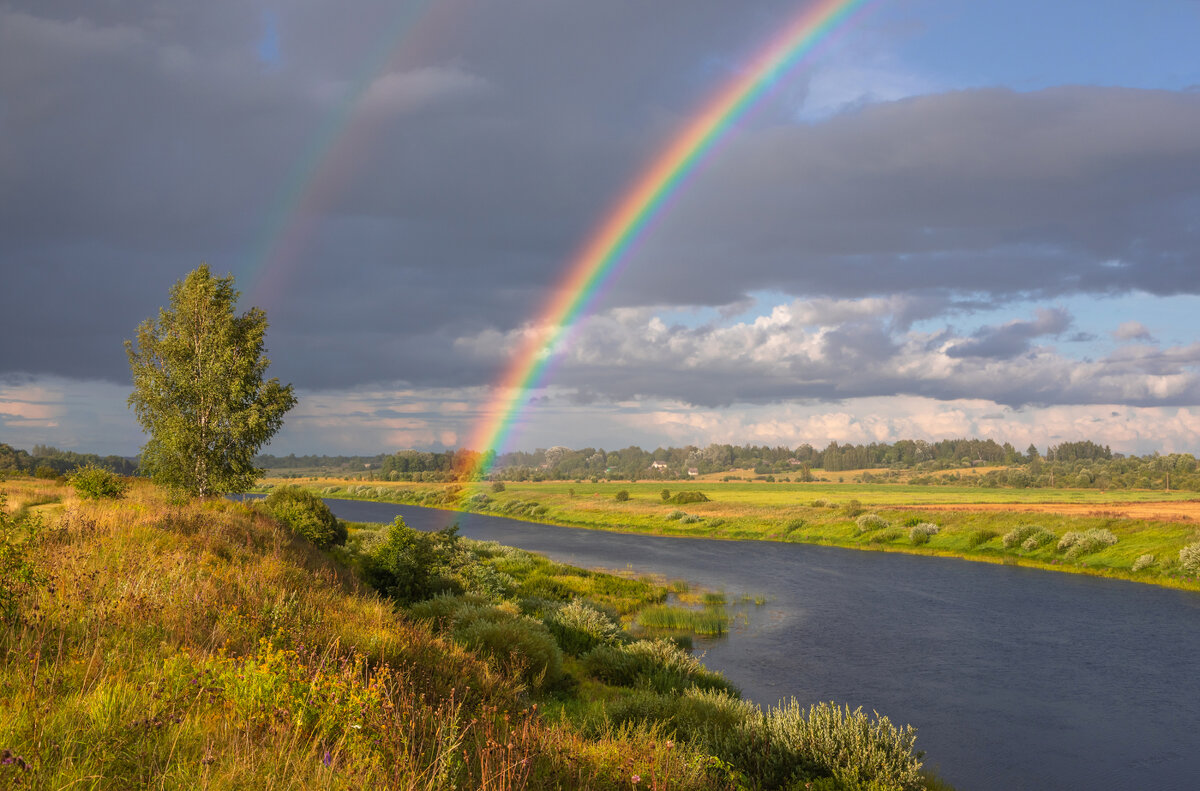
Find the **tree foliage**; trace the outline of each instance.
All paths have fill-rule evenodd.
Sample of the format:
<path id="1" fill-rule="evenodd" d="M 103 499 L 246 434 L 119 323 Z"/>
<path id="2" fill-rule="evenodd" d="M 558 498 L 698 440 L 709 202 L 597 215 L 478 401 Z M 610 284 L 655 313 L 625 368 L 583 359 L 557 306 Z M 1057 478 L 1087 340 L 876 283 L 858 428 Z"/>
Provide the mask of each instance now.
<path id="1" fill-rule="evenodd" d="M 281 428 L 283 415 L 296 404 L 291 385 L 281 386 L 277 379 L 262 380 L 270 361 L 263 355 L 267 323 L 265 312 L 255 307 L 238 317 L 234 311 L 238 295 L 231 276 L 213 277 L 203 264 L 170 289 L 170 309 L 160 309 L 157 319 L 148 319 L 138 326 L 136 342 L 125 342 L 135 388 L 128 401 L 151 439 L 142 447 L 141 468 L 157 482 L 201 497 L 248 488 L 261 472 L 253 466 L 253 455 Z"/>

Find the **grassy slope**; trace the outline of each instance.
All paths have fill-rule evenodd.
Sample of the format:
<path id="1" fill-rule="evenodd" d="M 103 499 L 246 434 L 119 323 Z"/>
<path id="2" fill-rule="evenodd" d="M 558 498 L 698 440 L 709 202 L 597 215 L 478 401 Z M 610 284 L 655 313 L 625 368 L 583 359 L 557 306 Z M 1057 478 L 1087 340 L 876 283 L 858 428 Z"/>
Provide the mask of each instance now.
<path id="1" fill-rule="evenodd" d="M 799 484 L 666 482 L 612 483 L 545 482 L 541 483 L 507 483 L 503 493 L 479 486 L 493 500 L 479 510 L 509 517 L 572 526 L 657 534 L 812 543 L 873 550 L 913 552 L 1106 576 L 1200 591 L 1200 579 L 1183 573 L 1178 564 L 1179 549 L 1200 539 L 1200 528 L 1193 522 L 1122 518 L 1105 512 L 1105 504 L 1134 501 L 1194 501 L 1196 493 L 1135 491 L 987 489 L 968 487 L 931 487 L 882 484 Z M 1110 530 L 1119 538 L 1116 546 L 1070 560 L 1052 543 L 1031 552 L 1003 546 L 1002 536 L 1018 526 L 1037 524 L 1059 535 L 1096 528 Z M 325 479 L 301 483 L 333 497 L 358 497 L 412 502 L 423 496 L 425 504 L 436 505 L 446 485 L 420 484 L 370 484 Z M 1050 502 L 1095 504 L 1095 512 L 1085 515 L 1022 512 L 1017 510 L 964 511 L 951 508 L 967 503 L 1034 504 Z M 852 499 L 893 523 L 897 529 L 859 534 L 848 505 Z M 916 519 L 935 523 L 942 529 L 926 545 L 914 546 L 903 523 Z M 699 489 L 713 501 L 679 506 L 661 501 L 662 489 L 673 491 Z M 701 521 L 689 524 L 666 518 L 674 510 L 701 517 Z M 1134 561 L 1146 554 L 1155 555 L 1154 565 L 1133 573 Z M 613 497 L 620 490 L 628 491 L 631 499 L 620 503 Z"/>
<path id="2" fill-rule="evenodd" d="M 635 773 L 646 787 L 713 788 L 704 757 L 644 732 L 607 733 L 587 739 L 567 725 L 538 716 L 519 684 L 366 591 L 341 567 L 241 503 L 172 504 L 144 483 L 119 502 L 87 503 L 51 483 L 5 482 L 10 515 L 27 505 L 47 518 L 33 558 L 46 575 L 41 585 L 22 593 L 23 620 L 0 624 L 0 745 L 22 760 L 0 765 L 0 787 L 125 789 L 134 787 L 223 789 L 386 788 L 601 788 L 626 787 Z"/>

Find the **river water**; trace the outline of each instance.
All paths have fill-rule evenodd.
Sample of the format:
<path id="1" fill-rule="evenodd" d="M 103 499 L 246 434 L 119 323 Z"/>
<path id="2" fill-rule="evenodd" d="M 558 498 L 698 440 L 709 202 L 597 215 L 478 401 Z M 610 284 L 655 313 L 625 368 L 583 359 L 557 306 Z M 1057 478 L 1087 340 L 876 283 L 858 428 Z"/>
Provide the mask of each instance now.
<path id="1" fill-rule="evenodd" d="M 412 527 L 428 531 L 459 521 L 462 535 L 524 548 L 576 566 L 627 569 L 681 579 L 732 595 L 765 594 L 769 599 L 726 638 L 704 644 L 706 666 L 722 671 L 753 701 L 769 705 L 792 695 L 802 702 L 834 701 L 887 715 L 895 724 L 914 724 L 928 766 L 961 791 L 1089 791 L 1145 789 L 1183 791 L 1200 788 L 1200 598 L 1198 594 L 1111 580 L 949 559 L 802 545 L 633 535 L 536 524 L 502 518 L 383 503 L 327 499 L 336 516 L 351 521 L 389 522 L 398 514 Z"/>

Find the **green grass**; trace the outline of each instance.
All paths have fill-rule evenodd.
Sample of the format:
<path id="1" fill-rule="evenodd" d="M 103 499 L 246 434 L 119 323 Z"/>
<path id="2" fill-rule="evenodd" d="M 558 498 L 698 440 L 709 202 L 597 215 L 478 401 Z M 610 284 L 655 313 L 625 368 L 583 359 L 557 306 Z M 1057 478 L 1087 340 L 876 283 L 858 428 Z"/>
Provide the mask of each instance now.
<path id="1" fill-rule="evenodd" d="M 507 482 L 505 491 L 490 494 L 491 500 L 469 510 L 537 522 L 635 533 L 808 543 L 881 551 L 911 552 L 1111 577 L 1200 591 L 1200 578 L 1185 573 L 1178 563 L 1179 549 L 1200 539 L 1200 527 L 1195 522 L 1124 518 L 1106 511 L 1103 505 L 1121 502 L 1194 502 L 1196 493 L 1051 489 L 988 489 L 972 487 L 930 487 L 888 484 L 821 484 L 738 482 L 694 482 L 688 486 L 704 492 L 711 502 L 688 504 L 686 512 L 695 522 L 671 516 L 678 507 L 661 499 L 662 482 L 629 483 Z M 1119 539 L 1115 546 L 1093 553 L 1070 558 L 1052 542 L 1033 551 L 1004 547 L 998 538 L 1014 528 L 1035 523 L 1059 536 L 1072 531 L 1110 529 Z M 442 484 L 376 484 L 365 498 L 448 506 L 464 500 Z M 859 533 L 852 512 L 866 508 L 898 527 L 914 520 L 936 524 L 940 531 L 924 544 L 914 545 L 905 530 L 901 533 Z M 1084 514 L 1027 513 L 1016 509 L 1022 504 L 1057 503 L 1096 505 L 1096 511 Z M 1014 505 L 1014 510 L 959 510 L 952 507 L 978 503 Z M 1153 554 L 1159 562 L 1135 572 L 1132 565 L 1144 554 Z M 611 495 L 622 488 L 630 492 L 630 500 L 618 503 Z"/>
<path id="2" fill-rule="evenodd" d="M 697 613 L 693 631 L 709 628 L 701 617 L 723 608 L 726 598 L 679 582 L 669 584 L 573 568 L 510 547 L 463 540 L 475 564 L 564 603 L 560 623 L 597 641 L 558 662 L 545 625 L 520 608 L 539 606 L 535 598 L 463 599 L 457 625 L 418 620 L 366 588 L 355 569 L 380 526 L 352 524 L 347 546 L 322 552 L 253 504 L 224 501 L 175 502 L 142 481 L 120 500 L 84 501 L 61 486 L 45 527 L 22 545 L 38 572 L 31 583 L 17 587 L 17 613 L 0 624 L 0 746 L 9 752 L 0 768 L 0 788 L 273 789 L 442 788 L 554 789 L 783 787 L 757 770 L 733 720 L 711 745 L 675 721 L 673 713 L 697 690 L 711 693 L 753 725 L 757 708 L 737 700 L 732 684 L 671 642 L 620 635 L 614 617 L 632 624 L 645 612 Z M 853 790 L 810 751 L 798 753 L 792 769 L 824 789 Z M 661 717 L 617 722 L 607 711 L 636 709 L 650 694 Z M 11 503 L 43 502 L 48 492 L 42 483 L 16 484 Z M 517 637 L 551 661 L 533 668 L 511 650 Z M 663 604 L 669 595 L 707 603 L 698 610 Z M 784 735 L 769 736 L 777 747 L 807 750 Z M 590 667 L 613 677 L 611 684 L 589 673 Z M 872 760 L 865 751 L 850 763 Z"/>

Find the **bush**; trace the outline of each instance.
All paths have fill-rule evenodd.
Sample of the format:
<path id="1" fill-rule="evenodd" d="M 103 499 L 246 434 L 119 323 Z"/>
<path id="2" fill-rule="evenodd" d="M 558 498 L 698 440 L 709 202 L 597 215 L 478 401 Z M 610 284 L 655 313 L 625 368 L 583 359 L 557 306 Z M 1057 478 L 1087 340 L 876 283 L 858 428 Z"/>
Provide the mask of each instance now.
<path id="1" fill-rule="evenodd" d="M 874 513 L 861 514 L 855 521 L 857 526 L 856 534 L 858 535 L 875 530 L 890 527 L 890 522 Z"/>
<path id="2" fill-rule="evenodd" d="M 849 787 L 896 789 L 900 791 L 916 791 L 924 786 L 920 772 L 922 752 L 914 751 L 916 732 L 910 725 L 898 729 L 884 716 L 869 717 L 859 708 L 854 710 L 831 703 L 819 703 L 803 710 L 793 698 L 789 703 L 769 710 L 764 717 L 768 743 L 781 752 L 793 754 L 793 763 L 812 765 Z"/>
<path id="3" fill-rule="evenodd" d="M 858 499 L 851 499 L 847 504 L 845 508 L 846 515 L 851 518 L 855 518 L 864 512 L 865 510 Z"/>
<path id="4" fill-rule="evenodd" d="M 679 491 L 670 498 L 670 502 L 677 504 L 686 504 L 702 502 L 708 502 L 711 500 L 702 491 Z"/>
<path id="5" fill-rule="evenodd" d="M 671 495 L 669 489 L 663 489 L 660 493 L 661 500 L 665 502 L 669 500 Z"/>
<path id="6" fill-rule="evenodd" d="M 384 537 L 373 545 L 371 552 L 364 560 L 364 571 L 368 581 L 374 588 L 402 603 L 416 602 L 446 592 L 456 592 L 460 586 L 454 579 L 455 571 L 472 560 L 459 544 L 456 525 L 431 534 L 408 527 L 399 515 L 392 524 L 387 527 Z"/>
<path id="7" fill-rule="evenodd" d="M 621 639 L 622 629 L 608 615 L 576 599 L 565 606 L 558 609 L 545 618 L 544 622 L 564 652 L 573 656 L 580 656 L 602 643 L 616 643 Z"/>
<path id="8" fill-rule="evenodd" d="M 630 498 L 629 492 L 626 490 L 618 490 L 614 496 L 617 501 L 622 502 L 628 501 Z"/>
<path id="9" fill-rule="evenodd" d="M 909 535 L 911 542 L 915 545 L 922 545 L 928 543 L 931 537 L 939 532 L 939 526 L 928 522 L 915 525 L 910 528 Z"/>
<path id="10" fill-rule="evenodd" d="M 698 523 L 703 521 L 703 518 L 697 515 L 689 514 L 685 515 L 679 520 L 681 524 L 693 524 Z"/>
<path id="11" fill-rule="evenodd" d="M 1036 532 L 1043 531 L 1043 527 L 1032 525 L 1027 525 L 1015 528 L 1004 535 L 1002 541 L 1005 548 L 1014 548 L 1021 545 L 1025 540 Z"/>
<path id="12" fill-rule="evenodd" d="M 676 509 L 667 514 L 665 518 L 668 520 L 676 520 L 682 518 L 687 515 L 683 511 Z"/>
<path id="13" fill-rule="evenodd" d="M 91 464 L 77 468 L 69 477 L 69 481 L 81 498 L 97 500 L 107 498 L 112 499 L 120 498 L 129 489 L 129 482 L 120 476 L 104 468 Z"/>
<path id="14" fill-rule="evenodd" d="M 1036 550 L 1045 545 L 1055 541 L 1058 537 L 1054 532 L 1039 528 L 1037 531 L 1025 538 L 1021 545 L 1024 550 L 1031 552 Z"/>
<path id="15" fill-rule="evenodd" d="M 876 533 L 869 538 L 869 543 L 874 544 L 882 544 L 887 543 L 901 537 L 905 532 L 899 528 L 890 528 Z"/>
<path id="16" fill-rule="evenodd" d="M 999 532 L 992 530 L 985 529 L 973 531 L 968 537 L 968 547 L 972 549 L 976 548 L 998 536 Z"/>
<path id="17" fill-rule="evenodd" d="M 690 688 L 722 691 L 734 695 L 739 694 L 738 689 L 720 674 L 706 669 L 699 660 L 670 640 L 642 640 L 626 645 L 600 644 L 582 657 L 582 661 L 588 673 L 599 680 L 618 686 L 634 686 L 645 687 L 662 694 L 681 692 Z"/>
<path id="18" fill-rule="evenodd" d="M 455 629 L 455 637 L 468 646 L 491 656 L 510 674 L 520 673 L 521 677 L 532 686 L 539 688 L 554 684 L 562 677 L 562 653 L 550 632 L 542 623 L 526 616 L 514 616 L 503 612 L 502 616 L 476 619 Z"/>
<path id="19" fill-rule="evenodd" d="M 1179 553 L 1179 561 L 1180 565 L 1185 572 L 1193 574 L 1200 574 L 1200 541 L 1186 546 L 1181 549 Z"/>
<path id="20" fill-rule="evenodd" d="M 505 491 L 506 487 L 504 483 L 500 481 L 496 481 L 491 484 L 491 491 L 494 493 L 499 493 Z"/>
<path id="21" fill-rule="evenodd" d="M 274 490 L 264 501 L 264 507 L 273 517 L 286 526 L 295 534 L 308 540 L 319 548 L 326 549 L 335 544 L 344 544 L 347 537 L 347 531 L 318 496 L 296 486 L 286 486 Z"/>
<path id="22" fill-rule="evenodd" d="M 1072 531 L 1065 534 L 1058 542 L 1058 551 L 1063 552 L 1070 558 L 1077 558 L 1083 555 L 1095 552 L 1116 544 L 1118 539 L 1112 532 L 1106 529 L 1098 529 L 1094 528 L 1086 531 Z"/>
<path id="23" fill-rule="evenodd" d="M 1134 562 L 1131 569 L 1134 572 L 1139 572 L 1153 565 L 1155 561 L 1155 556 L 1152 554 L 1142 554 Z"/>

